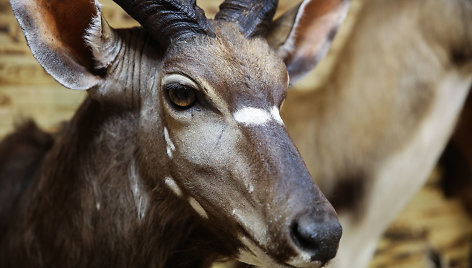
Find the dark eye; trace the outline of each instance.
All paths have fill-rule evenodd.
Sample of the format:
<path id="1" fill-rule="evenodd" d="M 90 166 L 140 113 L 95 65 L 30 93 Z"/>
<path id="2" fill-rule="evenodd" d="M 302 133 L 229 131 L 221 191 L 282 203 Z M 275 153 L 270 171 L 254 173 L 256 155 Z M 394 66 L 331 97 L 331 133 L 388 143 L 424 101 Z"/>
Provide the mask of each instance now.
<path id="1" fill-rule="evenodd" d="M 196 94 L 195 90 L 191 87 L 177 83 L 172 83 L 165 85 L 165 91 L 167 94 L 168 98 L 172 104 L 179 108 L 183 109 L 187 109 L 191 107 L 195 104 L 196 100 Z"/>

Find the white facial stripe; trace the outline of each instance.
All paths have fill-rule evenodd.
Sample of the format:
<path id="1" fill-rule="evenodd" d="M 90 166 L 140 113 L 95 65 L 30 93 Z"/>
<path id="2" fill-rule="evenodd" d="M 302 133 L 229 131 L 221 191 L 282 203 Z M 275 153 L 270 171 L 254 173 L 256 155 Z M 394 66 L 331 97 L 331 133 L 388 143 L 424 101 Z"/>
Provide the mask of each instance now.
<path id="1" fill-rule="evenodd" d="M 176 183 L 171 177 L 166 177 L 165 179 L 165 183 L 169 188 L 169 189 L 173 191 L 176 196 L 180 197 L 182 196 L 182 192 L 180 188 Z"/>
<path id="2" fill-rule="evenodd" d="M 170 138 L 169 133 L 166 127 L 164 127 L 164 135 L 167 146 L 166 147 L 167 151 L 167 155 L 171 158 L 173 157 L 173 151 L 175 151 L 175 146 Z"/>
<path id="3" fill-rule="evenodd" d="M 262 125 L 273 120 L 277 121 L 278 123 L 284 125 L 280 115 L 278 108 L 274 106 L 270 112 L 259 108 L 249 107 L 245 107 L 235 112 L 233 116 L 236 121 L 245 125 Z"/>
<path id="4" fill-rule="evenodd" d="M 198 89 L 199 88 L 197 84 L 189 78 L 185 76 L 177 74 L 171 74 L 163 77 L 161 82 L 164 86 L 164 84 L 173 83 L 177 83 L 188 86 Z"/>
<path id="5" fill-rule="evenodd" d="M 204 209 L 200 204 L 198 201 L 197 201 L 192 197 L 191 196 L 188 200 L 188 201 L 194 210 L 202 217 L 206 219 L 208 219 L 208 215 Z"/>
<path id="6" fill-rule="evenodd" d="M 280 115 L 280 111 L 279 110 L 275 105 L 271 110 L 271 114 L 274 120 L 275 119 L 279 124 L 284 125 L 284 123 Z"/>
<path id="7" fill-rule="evenodd" d="M 272 116 L 267 111 L 257 108 L 249 107 L 245 107 L 235 112 L 233 116 L 236 121 L 243 124 L 248 125 L 262 125 L 268 122 L 272 119 Z"/>

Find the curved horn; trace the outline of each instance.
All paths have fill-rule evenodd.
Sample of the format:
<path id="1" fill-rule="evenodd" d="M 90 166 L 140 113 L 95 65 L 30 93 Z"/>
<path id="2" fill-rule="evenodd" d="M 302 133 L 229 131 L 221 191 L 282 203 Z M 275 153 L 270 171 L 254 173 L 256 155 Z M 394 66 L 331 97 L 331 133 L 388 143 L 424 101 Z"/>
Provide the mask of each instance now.
<path id="1" fill-rule="evenodd" d="M 171 40 L 183 39 L 198 34 L 215 35 L 212 26 L 207 19 L 203 10 L 196 5 L 196 0 L 176 0 L 172 1 L 168 0 L 113 0 L 119 5 L 130 15 L 135 19 L 150 33 L 154 40 L 158 42 L 162 48 L 167 48 Z"/>
<path id="2" fill-rule="evenodd" d="M 220 10 L 215 17 L 216 20 L 223 20 L 233 22 L 239 24 L 240 30 L 246 37 L 261 36 L 265 36 L 274 16 L 278 4 L 278 0 L 263 0 L 259 1 L 249 0 L 227 0 L 220 5 Z"/>

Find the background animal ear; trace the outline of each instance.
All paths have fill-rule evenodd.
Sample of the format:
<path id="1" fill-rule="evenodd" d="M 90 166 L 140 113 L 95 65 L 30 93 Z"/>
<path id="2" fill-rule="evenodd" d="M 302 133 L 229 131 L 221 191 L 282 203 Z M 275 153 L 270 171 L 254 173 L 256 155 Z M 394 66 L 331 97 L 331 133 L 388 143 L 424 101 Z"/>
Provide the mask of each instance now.
<path id="1" fill-rule="evenodd" d="M 58 82 L 71 89 L 85 90 L 94 87 L 99 81 L 98 70 L 96 70 L 91 49 L 88 46 L 84 38 L 91 22 L 101 18 L 98 3 L 95 3 L 91 0 L 10 0 L 15 15 L 26 37 L 29 46 L 34 56 L 47 72 L 55 78 Z"/>
<path id="2" fill-rule="evenodd" d="M 315 67 L 318 62 L 325 56 L 334 38 L 340 25 L 346 16 L 349 4 L 349 0 L 305 0 L 299 5 L 290 10 L 274 21 L 268 34 L 267 39 L 270 45 L 278 54 L 285 61 L 290 78 L 290 84 L 294 84 Z"/>

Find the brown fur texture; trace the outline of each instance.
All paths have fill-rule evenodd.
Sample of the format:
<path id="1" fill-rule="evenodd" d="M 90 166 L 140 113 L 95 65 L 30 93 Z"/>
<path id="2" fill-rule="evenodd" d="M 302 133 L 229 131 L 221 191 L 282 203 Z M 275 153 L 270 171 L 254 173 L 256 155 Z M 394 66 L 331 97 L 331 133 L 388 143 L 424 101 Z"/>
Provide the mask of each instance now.
<path id="1" fill-rule="evenodd" d="M 135 149 L 133 145 L 124 141 L 135 139 L 134 118 L 127 113 L 102 108 L 95 101 L 87 100 L 69 125 L 58 134 L 52 147 L 52 137 L 38 130 L 31 122 L 20 128 L 1 144 L 4 159 L 0 168 L 2 185 L 14 187 L 9 181 L 19 178 L 23 180 L 21 188 L 11 194 L 15 206 L 8 210 L 2 210 L 1 220 L 8 219 L 8 233 L 4 230 L 0 245 L 0 263 L 2 267 L 181 267 L 206 267 L 220 254 L 231 255 L 228 237 L 220 242 L 200 221 L 190 207 L 176 198 L 166 189 L 149 185 L 153 194 L 149 213 L 143 222 L 137 225 L 133 197 L 129 188 L 127 167 L 133 156 Z M 42 161 L 41 173 L 37 173 L 38 161 Z M 12 170 L 12 165 L 16 160 L 21 166 Z M 101 169 L 96 163 L 111 163 Z M 101 202 L 101 207 L 97 209 L 96 202 Z M 158 241 L 167 241 L 164 245 Z"/>
<path id="2" fill-rule="evenodd" d="M 2 240 L 7 230 L 8 222 L 12 221 L 12 216 L 17 208 L 21 195 L 28 186 L 31 181 L 36 177 L 38 170 L 43 161 L 44 157 L 51 148 L 54 142 L 52 136 L 38 129 L 35 123 L 30 120 L 18 126 L 15 132 L 6 137 L 0 144 L 0 203 L 3 204 L 0 208 L 0 240 Z"/>

